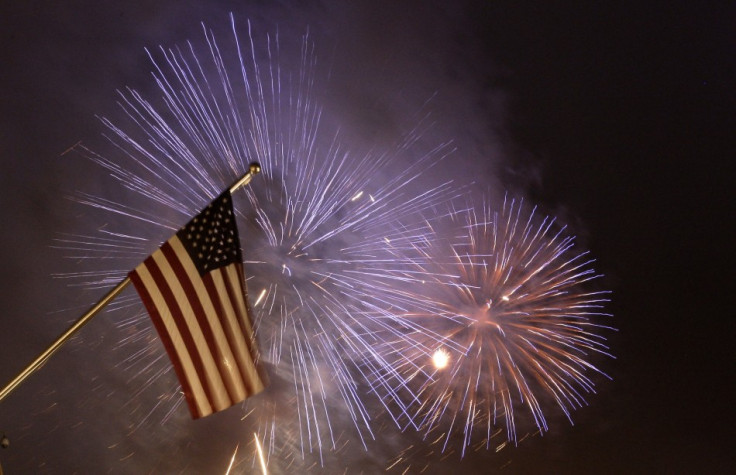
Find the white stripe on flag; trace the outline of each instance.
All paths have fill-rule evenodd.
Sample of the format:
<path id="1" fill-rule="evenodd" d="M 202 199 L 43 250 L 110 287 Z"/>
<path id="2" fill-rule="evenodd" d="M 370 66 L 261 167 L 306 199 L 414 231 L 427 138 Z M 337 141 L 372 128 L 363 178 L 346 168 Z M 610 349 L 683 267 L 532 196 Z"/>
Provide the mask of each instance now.
<path id="1" fill-rule="evenodd" d="M 237 305 L 236 307 L 239 311 L 241 325 L 243 325 L 243 331 L 248 335 L 253 335 L 252 323 L 251 322 L 246 308 L 245 295 L 241 292 L 233 292 L 237 300 Z M 228 269 L 229 273 L 229 280 L 233 288 L 240 288 L 241 286 L 240 281 L 242 276 L 238 274 L 237 269 L 232 268 Z"/>
<path id="2" fill-rule="evenodd" d="M 203 363 L 205 381 L 202 382 L 209 388 L 212 399 L 210 402 L 216 411 L 224 409 L 231 405 L 230 399 L 214 359 L 195 314 L 194 310 L 184 289 L 181 284 L 181 279 L 185 277 L 177 275 L 162 252 L 157 251 L 152 256 L 159 268 L 177 303 L 183 314 L 184 322 L 190 333 Z M 177 253 L 177 257 L 181 263 L 191 260 L 187 252 L 181 248 L 184 254 Z M 179 239 L 175 235 L 169 242 Z"/>
<path id="3" fill-rule="evenodd" d="M 243 333 L 247 330 L 240 326 L 239 321 L 247 318 L 247 314 L 245 309 L 238 271 L 234 266 L 228 266 L 209 273 L 225 312 L 223 323 L 233 345 L 233 350 L 244 379 L 246 387 L 250 388 L 250 394 L 256 393 L 263 389 L 263 383 L 257 371 L 251 355 L 250 345 L 245 339 L 246 335 L 250 336 L 252 332 Z M 229 296 L 228 287 L 231 295 L 235 295 L 237 300 L 234 305 Z M 236 308 L 241 317 L 236 314 Z"/>
<path id="4" fill-rule="evenodd" d="M 202 306 L 214 339 L 216 356 L 215 361 L 218 367 L 218 371 L 227 386 L 232 404 L 239 402 L 248 396 L 241 373 L 236 364 L 236 360 L 220 319 L 194 264 L 189 258 L 180 259 L 188 278 L 192 283 L 198 298 Z M 178 237 L 174 236 L 169 242 L 177 255 L 184 255 L 186 251 Z"/>
<path id="5" fill-rule="evenodd" d="M 193 362 L 186 348 L 185 344 L 177 327 L 173 320 L 171 313 L 150 272 L 144 262 L 136 268 L 136 272 L 140 278 L 150 297 L 164 325 L 175 351 L 179 358 L 180 362 L 180 366 L 190 386 L 194 402 L 199 410 L 199 413 L 204 415 L 212 413 L 212 409 L 205 392 L 199 379 Z M 154 254 L 160 253 L 160 251 L 156 251 Z"/>

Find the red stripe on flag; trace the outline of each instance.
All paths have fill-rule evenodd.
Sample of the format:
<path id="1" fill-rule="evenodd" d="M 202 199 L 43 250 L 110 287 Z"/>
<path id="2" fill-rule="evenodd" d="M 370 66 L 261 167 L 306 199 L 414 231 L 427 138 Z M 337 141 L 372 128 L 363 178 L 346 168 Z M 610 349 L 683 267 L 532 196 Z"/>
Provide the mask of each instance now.
<path id="1" fill-rule="evenodd" d="M 250 323 L 250 317 L 245 306 L 234 305 L 238 323 L 243 334 L 248 336 L 246 340 L 251 357 L 255 360 L 256 357 L 253 346 L 251 325 L 245 325 L 246 321 Z M 245 295 L 239 292 L 243 287 L 239 277 L 237 281 L 233 282 L 228 273 L 225 277 L 226 288 L 228 293 L 228 296 L 232 302 L 238 302 L 242 301 L 245 305 Z M 236 268 L 236 274 L 239 276 L 242 274 L 242 264 L 238 264 Z M 236 290 L 240 295 L 235 295 Z"/>
<path id="2" fill-rule="evenodd" d="M 248 358 L 250 351 L 248 344 L 251 335 L 242 332 L 239 328 L 233 328 L 225 321 L 223 326 L 229 344 L 235 355 L 239 373 L 246 391 L 246 397 L 255 393 L 261 385 L 248 376 L 250 372 L 248 366 L 256 366 L 251 355 L 249 361 L 244 361 L 243 358 Z M 227 296 L 220 294 L 214 282 L 213 274 L 218 273 L 227 284 L 227 267 L 217 269 L 209 273 L 203 277 L 203 281 L 217 313 L 225 320 L 226 318 L 225 305 L 237 316 L 237 308 L 224 300 Z M 240 336 L 248 354 L 244 355 L 238 349 L 239 345 L 236 339 Z M 240 331 L 240 335 L 236 334 Z"/>
<path id="3" fill-rule="evenodd" d="M 242 289 L 242 293 L 241 293 L 245 308 L 245 314 L 239 320 L 244 332 L 248 335 L 253 335 L 253 324 L 251 317 L 253 311 L 249 304 L 247 292 L 247 286 L 244 274 L 244 267 L 242 263 L 239 263 L 236 268 L 236 272 L 238 280 L 236 289 Z M 249 344 L 255 344 L 255 341 L 249 341 Z M 254 353 L 254 348 L 252 348 L 250 352 Z"/>
<path id="4" fill-rule="evenodd" d="M 193 285 L 176 252 L 168 242 L 161 247 L 161 250 L 171 266 L 180 284 L 184 290 L 188 301 L 197 320 L 206 342 L 207 346 L 220 374 L 211 376 L 219 376 L 223 383 L 228 396 L 228 407 L 240 401 L 236 390 L 228 380 L 226 376 L 228 372 L 227 368 L 222 367 L 226 358 L 222 350 L 216 341 L 209 321 L 205 311 Z M 218 321 L 217 315 L 214 315 L 215 320 Z M 214 401 L 210 403 L 214 405 Z"/>
<path id="5" fill-rule="evenodd" d="M 190 383 L 184 372 L 180 357 L 177 352 L 153 300 L 145 285 L 141 279 L 137 272 L 131 272 L 129 276 L 148 312 L 174 368 L 176 374 L 179 380 L 192 417 L 195 419 L 201 416 L 193 395 L 193 391 Z M 155 266 L 152 258 L 148 257 L 143 263 L 146 267 Z"/>
<path id="6" fill-rule="evenodd" d="M 252 310 L 249 305 L 247 294 L 247 287 L 244 276 L 244 269 L 242 263 L 237 263 L 230 268 L 227 279 L 228 290 L 231 301 L 237 302 L 236 309 L 237 321 L 241 331 L 245 338 L 249 354 L 251 359 L 254 363 L 251 369 L 256 374 L 258 379 L 254 381 L 258 385 L 254 389 L 255 393 L 262 391 L 267 383 L 267 377 L 255 363 L 258 356 L 253 328 L 253 324 L 251 320 Z M 231 277 L 233 273 L 235 276 Z"/>
<path id="7" fill-rule="evenodd" d="M 190 357 L 196 370 L 197 376 L 201 383 L 210 404 L 214 406 L 215 397 L 213 392 L 213 388 L 210 387 L 209 380 L 200 354 L 195 343 L 189 327 L 186 322 L 184 315 L 175 298 L 158 265 L 153 261 L 151 266 L 147 264 L 148 269 L 168 307 L 171 313 L 173 321 L 178 329 Z M 157 318 L 162 318 L 157 312 Z M 164 246 L 169 245 L 166 242 Z"/>

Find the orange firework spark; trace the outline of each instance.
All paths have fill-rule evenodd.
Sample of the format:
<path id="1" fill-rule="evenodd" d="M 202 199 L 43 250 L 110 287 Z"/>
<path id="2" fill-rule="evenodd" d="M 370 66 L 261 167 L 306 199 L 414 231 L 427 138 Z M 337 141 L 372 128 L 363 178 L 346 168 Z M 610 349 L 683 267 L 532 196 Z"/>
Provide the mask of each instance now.
<path id="1" fill-rule="evenodd" d="M 381 376 L 382 382 L 392 380 L 391 399 L 399 404 L 398 417 L 428 434 L 445 434 L 432 438 L 446 449 L 455 436 L 462 441 L 462 455 L 472 443 L 489 448 L 491 437 L 504 427 L 508 441 L 518 442 L 517 431 L 528 426 L 545 433 L 548 429 L 546 414 L 549 407 L 558 407 L 570 421 L 571 411 L 586 404 L 585 396 L 596 391 L 592 373 L 604 374 L 591 361 L 598 354 L 610 355 L 603 332 L 612 328 L 598 322 L 611 316 L 603 311 L 609 292 L 589 290 L 590 281 L 602 277 L 594 271 L 587 252 L 573 252 L 574 239 L 547 217 L 538 217 L 535 208 L 525 215 L 522 203 L 505 200 L 499 214 L 488 207 L 452 212 L 427 227 L 443 227 L 443 237 L 428 232 L 424 245 L 415 245 L 415 255 L 406 257 L 394 272 L 402 286 L 387 285 L 381 299 L 393 303 L 391 310 L 373 318 L 396 336 L 386 339 L 381 354 L 392 355 L 394 374 Z M 449 221 L 455 232 L 447 232 L 442 220 Z"/>

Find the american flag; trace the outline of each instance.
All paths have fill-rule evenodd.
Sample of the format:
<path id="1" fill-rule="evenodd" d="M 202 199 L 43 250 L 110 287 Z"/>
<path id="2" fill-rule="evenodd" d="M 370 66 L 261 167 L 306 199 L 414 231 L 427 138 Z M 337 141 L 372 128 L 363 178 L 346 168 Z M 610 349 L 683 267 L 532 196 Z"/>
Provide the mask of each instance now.
<path id="1" fill-rule="evenodd" d="M 265 383 L 256 367 L 255 344 L 248 307 L 240 246 L 230 192 L 226 191 L 195 217 L 129 274 L 155 326 L 176 371 L 193 418 L 199 418 L 227 408 L 262 390 Z"/>

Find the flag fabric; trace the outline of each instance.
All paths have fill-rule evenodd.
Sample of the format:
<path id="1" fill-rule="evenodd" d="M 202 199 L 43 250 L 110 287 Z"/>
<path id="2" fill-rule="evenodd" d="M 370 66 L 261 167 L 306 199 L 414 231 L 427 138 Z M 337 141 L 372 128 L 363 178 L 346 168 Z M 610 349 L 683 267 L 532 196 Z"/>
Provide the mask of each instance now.
<path id="1" fill-rule="evenodd" d="M 196 419 L 225 409 L 264 389 L 264 381 L 255 364 L 255 347 L 247 297 L 239 240 L 230 192 L 226 191 L 195 217 L 129 274 L 161 338 L 178 376 L 192 416 Z"/>

